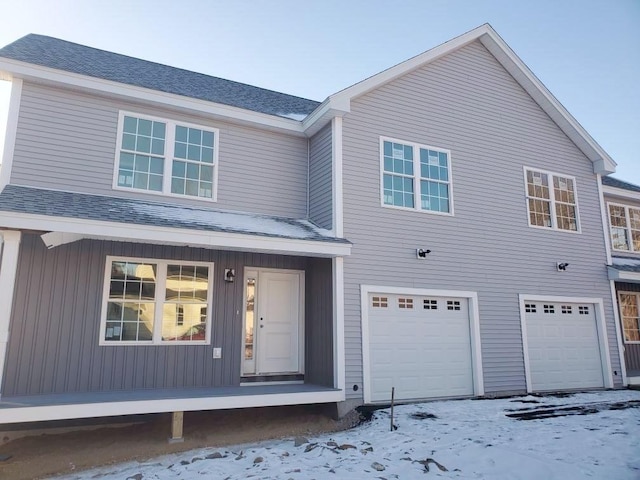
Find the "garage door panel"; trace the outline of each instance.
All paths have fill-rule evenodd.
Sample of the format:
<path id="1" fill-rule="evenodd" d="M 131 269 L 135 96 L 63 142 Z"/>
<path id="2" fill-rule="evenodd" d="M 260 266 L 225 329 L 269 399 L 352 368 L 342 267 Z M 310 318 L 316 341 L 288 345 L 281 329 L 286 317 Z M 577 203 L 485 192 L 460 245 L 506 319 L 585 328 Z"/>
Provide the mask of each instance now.
<path id="1" fill-rule="evenodd" d="M 529 366 L 532 390 L 537 391 L 603 387 L 604 383 L 597 327 L 593 305 L 563 304 L 548 302 L 527 302 L 525 312 Z"/>
<path id="2" fill-rule="evenodd" d="M 369 302 L 370 359 L 371 393 L 373 401 L 389 401 L 392 387 L 395 387 L 397 400 L 408 400 L 438 397 L 472 395 L 473 387 L 468 301 L 463 298 L 444 298 L 404 295 L 370 295 Z M 373 307 L 375 297 L 387 299 L 387 308 Z"/>

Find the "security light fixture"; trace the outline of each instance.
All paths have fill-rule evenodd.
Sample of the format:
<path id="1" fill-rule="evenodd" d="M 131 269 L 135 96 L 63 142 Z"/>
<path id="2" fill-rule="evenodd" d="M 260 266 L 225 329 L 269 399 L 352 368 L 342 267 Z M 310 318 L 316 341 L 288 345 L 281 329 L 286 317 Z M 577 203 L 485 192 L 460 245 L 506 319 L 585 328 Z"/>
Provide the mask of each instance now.
<path id="1" fill-rule="evenodd" d="M 235 276 L 235 270 L 231 268 L 226 268 L 224 272 L 224 279 L 225 281 L 230 283 L 234 282 Z"/>
<path id="2" fill-rule="evenodd" d="M 430 249 L 426 249 L 418 248 L 416 251 L 416 257 L 423 260 L 427 258 L 425 257 L 432 252 L 431 251 Z"/>
<path id="3" fill-rule="evenodd" d="M 558 271 L 566 271 L 568 266 L 569 266 L 569 263 L 563 262 L 557 262 L 556 265 Z"/>

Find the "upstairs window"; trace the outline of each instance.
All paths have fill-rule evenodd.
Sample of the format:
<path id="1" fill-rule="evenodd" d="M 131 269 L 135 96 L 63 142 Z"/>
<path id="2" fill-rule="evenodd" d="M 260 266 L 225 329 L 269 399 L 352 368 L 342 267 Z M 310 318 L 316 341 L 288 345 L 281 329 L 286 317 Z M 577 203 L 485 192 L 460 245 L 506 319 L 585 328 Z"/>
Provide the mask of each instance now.
<path id="1" fill-rule="evenodd" d="M 537 170 L 525 169 L 526 193 L 530 226 L 548 228 L 556 230 L 579 231 L 578 209 L 575 182 L 574 178 Z"/>
<path id="2" fill-rule="evenodd" d="M 451 215 L 453 211 L 451 196 L 451 174 L 450 155 L 449 151 L 423 145 L 381 138 L 382 206 L 388 206 Z"/>
<path id="3" fill-rule="evenodd" d="M 113 188 L 131 189 L 164 194 L 216 200 L 217 156 L 218 129 L 195 126 L 167 120 L 121 112 L 118 130 L 118 146 L 116 156 L 116 173 Z"/>
<path id="4" fill-rule="evenodd" d="M 619 251 L 636 252 L 640 252 L 640 208 L 634 208 L 622 205 L 612 204 L 608 204 L 612 248 Z"/>

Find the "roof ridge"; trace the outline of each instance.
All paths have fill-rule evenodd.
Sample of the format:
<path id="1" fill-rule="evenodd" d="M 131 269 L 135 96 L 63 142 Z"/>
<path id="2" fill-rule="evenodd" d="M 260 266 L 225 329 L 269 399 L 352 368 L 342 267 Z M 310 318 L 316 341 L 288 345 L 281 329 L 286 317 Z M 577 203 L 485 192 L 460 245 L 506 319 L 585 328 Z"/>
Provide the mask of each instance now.
<path id="1" fill-rule="evenodd" d="M 271 89 L 210 74 L 171 65 L 126 54 L 100 48 L 52 36 L 35 33 L 30 33 L 0 48 L 0 52 L 6 47 L 27 38 L 42 38 L 64 43 L 106 54 L 127 58 L 135 61 L 148 63 L 173 70 L 177 70 L 219 80 L 226 82 L 243 85 L 264 91 L 283 95 L 309 101 L 320 102 L 316 100 Z"/>

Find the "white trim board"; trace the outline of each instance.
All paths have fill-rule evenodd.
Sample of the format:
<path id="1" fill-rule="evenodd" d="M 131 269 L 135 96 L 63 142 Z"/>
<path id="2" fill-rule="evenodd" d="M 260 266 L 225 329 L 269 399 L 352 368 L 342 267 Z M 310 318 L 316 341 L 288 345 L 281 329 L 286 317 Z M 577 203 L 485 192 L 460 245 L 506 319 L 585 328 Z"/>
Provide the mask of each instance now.
<path id="1" fill-rule="evenodd" d="M 633 283 L 640 283 L 640 272 L 625 271 L 616 269 L 615 266 L 607 266 L 609 280 L 613 281 L 617 281 Z"/>
<path id="2" fill-rule="evenodd" d="M 602 185 L 602 190 L 604 194 L 621 198 L 633 200 L 640 201 L 640 192 L 637 192 L 619 188 L 609 186 L 605 185 Z"/>
<path id="3" fill-rule="evenodd" d="M 370 355 L 369 346 L 370 342 L 369 325 L 369 295 L 373 293 L 390 294 L 400 294 L 439 297 L 467 298 L 469 305 L 469 315 L 473 387 L 475 396 L 484 396 L 484 387 L 480 332 L 478 298 L 477 292 L 449 290 L 425 289 L 367 285 L 361 285 L 360 291 L 361 295 L 361 315 L 363 370 L 363 393 L 365 405 L 371 403 L 371 386 Z"/>
<path id="4" fill-rule="evenodd" d="M 623 386 L 627 386 L 629 383 L 627 376 L 626 363 L 624 356 L 625 350 L 623 337 L 619 312 L 618 296 L 616 292 L 615 281 L 611 280 L 610 282 L 610 288 L 613 305 L 616 339 L 620 364 L 622 380 Z"/>
<path id="5" fill-rule="evenodd" d="M 96 92 L 148 104 L 173 107 L 193 113 L 204 114 L 215 118 L 231 120 L 241 124 L 256 125 L 272 130 L 302 136 L 306 136 L 300 121 L 226 105 L 151 89 L 88 76 L 5 58 L 0 58 L 0 79 L 6 79 L 14 81 L 18 79 L 32 80 L 41 83 L 83 91 Z"/>
<path id="6" fill-rule="evenodd" d="M 12 81 L 7 120 L 2 157 L 0 160 L 0 190 L 2 190 L 10 181 L 16 137 L 23 83 L 21 79 L 15 79 Z"/>
<path id="7" fill-rule="evenodd" d="M 3 377 L 7 351 L 7 346 L 9 338 L 9 332 L 13 307 L 13 295 L 15 287 L 17 270 L 21 239 L 21 232 L 17 231 L 0 231 L 0 236 L 2 239 L 0 263 L 0 397 L 2 393 Z"/>
<path id="8" fill-rule="evenodd" d="M 533 392 L 532 386 L 526 321 L 525 302 L 529 301 L 533 302 L 574 303 L 581 303 L 593 305 L 595 314 L 603 378 L 605 388 L 614 388 L 611 362 L 603 303 L 603 299 L 594 297 L 579 297 L 539 295 L 519 294 L 520 317 L 522 337 L 523 354 L 525 371 L 526 387 L 528 393 Z"/>
<path id="9" fill-rule="evenodd" d="M 305 404 L 339 402 L 344 400 L 344 391 L 331 390 L 333 391 L 251 395 L 241 395 L 221 397 L 209 397 L 151 400 L 68 404 L 60 405 L 35 406 L 8 408 L 0 408 L 0 424 L 97 417 L 183 411 L 201 411 L 272 406 Z"/>
<path id="10" fill-rule="evenodd" d="M 269 253 L 329 257 L 350 255 L 351 244 L 301 239 L 287 239 L 257 235 L 139 225 L 132 229 L 130 224 L 81 219 L 9 212 L 0 212 L 0 225 L 18 229 L 48 230 L 53 233 L 45 234 L 44 239 L 60 237 L 58 242 L 53 242 L 47 246 L 55 246 L 82 238 L 184 246 L 200 248 L 213 248 L 225 250 L 246 251 Z M 45 235 L 54 235 L 50 238 Z"/>

